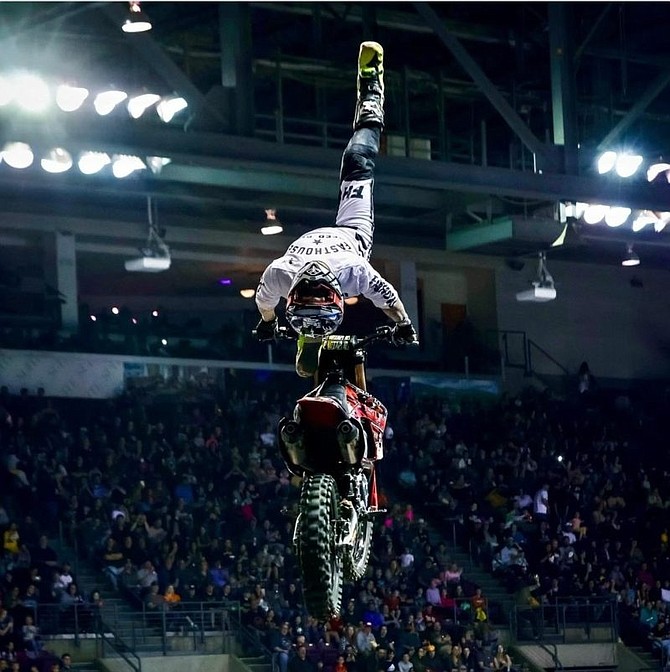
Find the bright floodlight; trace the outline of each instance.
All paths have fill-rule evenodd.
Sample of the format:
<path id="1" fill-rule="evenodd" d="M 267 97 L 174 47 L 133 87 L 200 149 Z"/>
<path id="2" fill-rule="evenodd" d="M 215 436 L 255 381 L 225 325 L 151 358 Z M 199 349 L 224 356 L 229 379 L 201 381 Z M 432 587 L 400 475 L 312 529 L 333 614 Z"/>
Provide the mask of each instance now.
<path id="1" fill-rule="evenodd" d="M 584 213 L 583 217 L 584 221 L 588 224 L 596 224 L 602 221 L 605 217 L 609 208 L 610 207 L 603 205 L 598 204 L 594 205 L 588 205 Z"/>
<path id="2" fill-rule="evenodd" d="M 658 217 L 654 223 L 654 228 L 655 232 L 659 233 L 663 231 L 667 225 L 670 220 L 670 212 L 661 212 Z"/>
<path id="3" fill-rule="evenodd" d="M 275 225 L 265 226 L 261 228 L 262 235 L 275 235 L 281 233 L 283 230 L 283 226 L 276 224 Z"/>
<path id="4" fill-rule="evenodd" d="M 32 150 L 28 144 L 20 142 L 10 142 L 4 146 L 2 154 L 5 162 L 10 166 L 16 169 L 24 169 L 32 165 L 34 157 Z"/>
<path id="5" fill-rule="evenodd" d="M 121 27 L 124 32 L 129 33 L 135 33 L 146 32 L 152 29 L 152 25 L 149 19 L 141 9 L 139 0 L 130 0 L 129 5 L 129 13 Z"/>
<path id="6" fill-rule="evenodd" d="M 160 96 L 158 94 L 146 93 L 130 98 L 127 107 L 129 113 L 132 118 L 137 119 L 150 107 L 160 100 Z"/>
<path id="7" fill-rule="evenodd" d="M 605 223 L 610 227 L 614 228 L 623 225 L 631 214 L 631 209 L 627 207 L 614 206 L 609 208 L 605 216 Z"/>
<path id="8" fill-rule="evenodd" d="M 145 158 L 149 167 L 154 174 L 159 174 L 162 170 L 163 167 L 171 163 L 172 159 L 167 157 L 154 156 L 150 156 Z"/>
<path id="9" fill-rule="evenodd" d="M 49 89 L 46 83 L 40 78 L 31 74 L 20 74 L 15 76 L 14 81 L 14 97 L 17 104 L 26 111 L 36 113 L 46 110 L 50 103 L 51 97 Z"/>
<path id="10" fill-rule="evenodd" d="M 610 171 L 614 168 L 617 158 L 616 152 L 612 151 L 606 151 L 598 158 L 597 163 L 597 169 L 600 174 L 604 174 Z"/>
<path id="11" fill-rule="evenodd" d="M 654 224 L 658 218 L 652 213 L 648 211 L 641 211 L 637 216 L 632 223 L 632 228 L 633 232 L 638 232 L 644 229 L 646 226 Z"/>
<path id="12" fill-rule="evenodd" d="M 265 208 L 266 224 L 261 229 L 261 233 L 264 235 L 275 235 L 281 233 L 283 229 L 282 225 L 277 216 L 275 208 Z"/>
<path id="13" fill-rule="evenodd" d="M 14 88 L 12 84 L 8 78 L 0 76 L 0 107 L 9 104 L 14 98 Z"/>
<path id="14" fill-rule="evenodd" d="M 72 156 L 63 148 L 57 147 L 50 150 L 45 157 L 41 159 L 41 166 L 44 171 L 51 173 L 62 173 L 67 171 L 72 167 L 73 163 Z"/>
<path id="15" fill-rule="evenodd" d="M 162 121 L 166 123 L 172 120 L 173 117 L 180 111 L 186 108 L 188 105 L 187 101 L 181 97 L 164 98 L 157 106 L 157 112 Z"/>
<path id="16" fill-rule="evenodd" d="M 138 170 L 146 169 L 146 166 L 142 160 L 137 156 L 125 155 L 119 155 L 114 158 L 112 169 L 114 176 L 118 178 L 124 178 L 128 176 L 132 173 Z"/>
<path id="17" fill-rule="evenodd" d="M 585 211 L 588 206 L 588 204 L 580 202 L 573 203 L 569 202 L 565 204 L 565 216 L 576 219 L 580 219 L 583 215 Z"/>
<path id="18" fill-rule="evenodd" d="M 638 255 L 634 251 L 632 245 L 628 245 L 626 254 L 621 263 L 622 266 L 636 266 L 640 264 L 640 259 Z"/>
<path id="19" fill-rule="evenodd" d="M 88 175 L 94 174 L 98 172 L 111 162 L 111 160 L 108 154 L 101 152 L 89 152 L 91 151 L 82 153 L 78 161 L 78 167 L 81 173 Z"/>
<path id="20" fill-rule="evenodd" d="M 62 111 L 67 112 L 75 111 L 80 108 L 90 93 L 86 88 L 67 85 L 59 85 L 56 90 L 56 102 L 58 106 Z"/>
<path id="21" fill-rule="evenodd" d="M 118 90 L 108 90 L 97 95 L 94 101 L 94 107 L 97 113 L 101 116 L 107 115 L 113 111 L 116 106 L 128 97 L 126 92 Z"/>
<path id="22" fill-rule="evenodd" d="M 654 181 L 662 173 L 667 181 L 670 182 L 670 164 L 666 163 L 658 163 L 650 165 L 647 171 L 647 180 L 650 182 Z"/>
<path id="23" fill-rule="evenodd" d="M 617 158 L 615 166 L 616 173 L 623 178 L 631 177 L 638 169 L 642 163 L 643 157 L 639 155 L 620 154 Z"/>

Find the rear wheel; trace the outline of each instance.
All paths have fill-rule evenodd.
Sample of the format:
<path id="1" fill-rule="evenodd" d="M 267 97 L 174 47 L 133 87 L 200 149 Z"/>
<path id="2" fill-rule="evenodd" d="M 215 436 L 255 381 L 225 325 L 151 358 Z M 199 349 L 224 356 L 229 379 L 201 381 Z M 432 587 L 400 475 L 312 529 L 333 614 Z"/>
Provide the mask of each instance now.
<path id="1" fill-rule="evenodd" d="M 357 527 L 355 543 L 352 550 L 346 554 L 344 566 L 344 576 L 346 581 L 356 582 L 364 575 L 368 565 L 371 548 L 373 532 L 373 523 L 368 519 L 359 517 Z M 364 504 L 359 509 L 365 510 L 369 497 L 369 486 L 367 476 L 363 473 L 358 473 L 356 482 L 357 498 L 360 504 Z"/>
<path id="2" fill-rule="evenodd" d="M 303 483 L 300 498 L 300 516 L 298 534 L 299 558 L 303 582 L 303 594 L 308 614 L 325 621 L 341 611 L 343 564 L 341 554 L 337 552 L 338 491 L 335 481 L 332 477 L 324 474 L 317 474 L 306 477 Z"/>

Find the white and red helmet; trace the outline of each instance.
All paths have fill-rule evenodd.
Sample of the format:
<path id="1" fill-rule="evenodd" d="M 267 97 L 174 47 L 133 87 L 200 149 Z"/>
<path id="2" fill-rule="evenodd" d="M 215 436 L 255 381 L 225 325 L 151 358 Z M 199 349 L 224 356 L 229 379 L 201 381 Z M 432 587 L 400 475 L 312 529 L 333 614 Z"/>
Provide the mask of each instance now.
<path id="1" fill-rule="evenodd" d="M 344 309 L 344 299 L 338 279 L 325 261 L 316 260 L 307 263 L 299 270 L 288 292 L 286 304 L 286 318 L 293 329 L 299 334 L 314 337 L 321 337 L 335 332 L 342 322 Z"/>

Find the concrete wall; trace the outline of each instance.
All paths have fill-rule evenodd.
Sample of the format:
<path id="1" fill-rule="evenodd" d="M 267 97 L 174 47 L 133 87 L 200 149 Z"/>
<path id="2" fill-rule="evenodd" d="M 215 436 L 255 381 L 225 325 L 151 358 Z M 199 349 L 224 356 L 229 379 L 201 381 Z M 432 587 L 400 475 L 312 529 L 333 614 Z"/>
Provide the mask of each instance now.
<path id="1" fill-rule="evenodd" d="M 537 258 L 530 257 L 521 271 L 510 270 L 500 258 L 458 254 L 436 251 L 416 253 L 417 281 L 423 294 L 423 346 L 439 353 L 441 332 L 440 306 L 444 303 L 465 304 L 471 320 L 480 332 L 497 329 L 521 330 L 569 370 L 575 371 L 585 359 L 596 377 L 615 379 L 657 379 L 670 375 L 670 274 L 663 270 L 651 270 L 644 267 L 601 266 L 553 261 L 548 253 L 548 268 L 554 278 L 558 294 L 556 300 L 543 304 L 516 302 L 515 293 L 529 288 L 536 274 Z M 171 297 L 95 297 L 82 295 L 80 301 L 88 301 L 94 306 L 128 305 L 134 310 L 146 311 L 161 303 L 184 317 L 197 316 L 217 324 L 224 319 L 227 311 L 250 311 L 255 315 L 253 301 L 230 297 L 225 298 L 175 299 Z M 398 283 L 398 265 L 402 259 L 390 257 L 379 264 L 380 270 L 393 282 Z M 533 363 L 540 374 L 548 375 L 561 373 L 550 361 L 536 353 Z M 637 279 L 636 286 L 631 285 L 631 278 Z"/>
<path id="2" fill-rule="evenodd" d="M 526 288 L 535 271 L 527 268 L 518 273 L 502 267 L 496 274 L 497 312 L 499 329 L 521 329 L 566 368 L 576 373 L 581 361 L 586 360 L 595 377 L 658 379 L 670 374 L 670 274 L 665 271 L 557 263 L 547 264 L 556 284 L 557 299 L 541 304 L 516 302 L 515 293 Z M 555 365 L 538 354 L 533 363 L 539 373 L 558 373 Z M 633 275 L 641 281 L 643 287 L 632 287 L 630 281 Z"/>
<path id="3" fill-rule="evenodd" d="M 164 656 L 148 656 L 142 657 L 142 672 L 183 672 L 185 667 L 191 672 L 239 672 L 240 666 L 231 665 L 231 656 L 224 654 L 219 655 L 196 655 L 180 656 L 176 655 Z M 129 672 L 130 668 L 122 659 L 106 658 L 100 660 L 101 667 L 108 672 Z"/>
<path id="4" fill-rule="evenodd" d="M 617 648 L 615 644 L 598 644 L 592 643 L 590 644 L 559 644 L 556 648 L 557 657 L 564 668 L 579 667 L 615 667 L 617 663 Z M 516 645 L 515 650 L 533 664 L 541 668 L 555 668 L 556 664 L 550 653 L 537 645 Z"/>
<path id="5" fill-rule="evenodd" d="M 656 379 L 670 376 L 670 272 L 639 267 L 600 266 L 552 261 L 549 254 L 548 268 L 554 279 L 557 292 L 556 300 L 541 304 L 516 302 L 516 293 L 529 288 L 536 275 L 537 261 L 529 258 L 521 271 L 512 271 L 500 259 L 483 258 L 461 265 L 449 265 L 455 258 L 445 259 L 444 268 L 418 266 L 418 276 L 423 292 L 424 319 L 426 324 L 439 324 L 441 303 L 465 303 L 469 317 L 479 332 L 494 329 L 523 331 L 569 371 L 575 372 L 585 359 L 596 377 L 615 379 Z M 534 368 L 543 375 L 562 375 L 560 369 L 536 351 L 533 358 Z M 519 339 L 517 360 L 523 355 Z"/>

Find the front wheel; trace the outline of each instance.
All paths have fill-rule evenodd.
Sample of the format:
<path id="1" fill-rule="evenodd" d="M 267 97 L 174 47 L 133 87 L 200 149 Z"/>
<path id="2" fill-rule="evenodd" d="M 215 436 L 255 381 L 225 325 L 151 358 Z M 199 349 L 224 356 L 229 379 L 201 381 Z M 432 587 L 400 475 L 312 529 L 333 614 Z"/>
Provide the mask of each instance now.
<path id="1" fill-rule="evenodd" d="M 317 474 L 308 476 L 304 479 L 300 497 L 300 513 L 297 533 L 298 551 L 303 583 L 303 595 L 308 613 L 318 619 L 326 620 L 341 612 L 343 565 L 341 554 L 337 550 L 337 524 L 339 516 L 338 492 L 335 480 L 329 475 Z"/>

